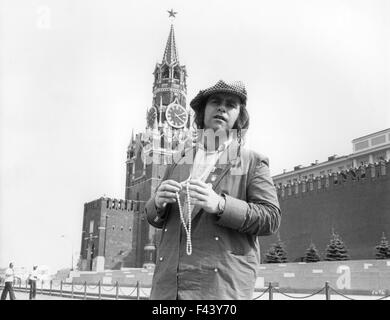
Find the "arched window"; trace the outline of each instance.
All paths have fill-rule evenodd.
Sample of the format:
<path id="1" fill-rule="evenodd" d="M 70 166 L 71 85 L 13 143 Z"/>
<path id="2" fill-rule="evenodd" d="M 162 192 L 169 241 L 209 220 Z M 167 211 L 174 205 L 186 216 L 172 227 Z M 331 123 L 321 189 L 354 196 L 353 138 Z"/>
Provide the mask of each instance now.
<path id="1" fill-rule="evenodd" d="M 178 67 L 176 67 L 174 68 L 174 72 L 173 76 L 175 80 L 176 79 L 180 80 L 180 71 Z"/>
<path id="2" fill-rule="evenodd" d="M 169 78 L 169 68 L 166 66 L 165 65 L 162 69 L 162 78 Z"/>

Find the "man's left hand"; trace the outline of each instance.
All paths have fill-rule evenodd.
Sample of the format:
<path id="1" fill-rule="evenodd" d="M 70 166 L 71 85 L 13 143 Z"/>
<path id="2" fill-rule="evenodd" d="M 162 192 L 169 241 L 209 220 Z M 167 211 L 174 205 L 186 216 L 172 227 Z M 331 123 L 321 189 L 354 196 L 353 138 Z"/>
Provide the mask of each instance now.
<path id="1" fill-rule="evenodd" d="M 189 181 L 189 189 L 191 201 L 192 204 L 199 206 L 204 210 L 209 213 L 218 213 L 219 211 L 218 205 L 222 197 L 216 193 L 212 188 L 212 184 L 207 184 L 199 180 L 194 179 Z M 184 191 L 187 188 L 184 186 Z"/>

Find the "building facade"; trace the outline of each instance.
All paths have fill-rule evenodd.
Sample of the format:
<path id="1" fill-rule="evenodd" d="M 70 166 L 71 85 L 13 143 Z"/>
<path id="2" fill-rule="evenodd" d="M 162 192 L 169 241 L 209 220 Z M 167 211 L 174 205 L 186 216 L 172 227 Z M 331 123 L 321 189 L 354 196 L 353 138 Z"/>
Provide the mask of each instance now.
<path id="1" fill-rule="evenodd" d="M 336 155 L 329 156 L 327 161 L 319 163 L 317 160 L 309 166 L 304 167 L 300 166 L 296 166 L 293 171 L 284 172 L 280 174 L 273 176 L 274 183 L 278 186 L 291 184 L 298 181 L 308 180 L 307 179 L 330 174 L 337 172 L 341 172 L 364 165 L 377 163 L 382 160 L 390 161 L 390 128 L 388 129 L 377 132 L 352 140 L 353 151 L 351 154 L 339 157 Z"/>

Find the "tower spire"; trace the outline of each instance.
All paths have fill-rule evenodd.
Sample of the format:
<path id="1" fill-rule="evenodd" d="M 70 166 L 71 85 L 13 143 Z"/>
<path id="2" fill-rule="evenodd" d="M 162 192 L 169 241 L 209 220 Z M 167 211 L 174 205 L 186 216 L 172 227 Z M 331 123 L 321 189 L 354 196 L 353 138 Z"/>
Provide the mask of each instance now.
<path id="1" fill-rule="evenodd" d="M 170 33 L 169 35 L 164 53 L 163 60 L 163 62 L 165 62 L 169 65 L 179 61 L 178 54 L 175 41 L 174 28 L 172 23 L 171 26 Z"/>

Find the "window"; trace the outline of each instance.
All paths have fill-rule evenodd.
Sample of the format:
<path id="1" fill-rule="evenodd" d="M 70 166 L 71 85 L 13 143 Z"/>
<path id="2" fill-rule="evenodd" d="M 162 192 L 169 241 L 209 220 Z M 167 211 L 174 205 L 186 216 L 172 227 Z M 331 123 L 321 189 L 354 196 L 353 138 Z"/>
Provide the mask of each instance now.
<path id="1" fill-rule="evenodd" d="M 90 223 L 89 229 L 89 233 L 93 233 L 94 229 L 94 220 L 91 220 Z"/>
<path id="2" fill-rule="evenodd" d="M 371 140 L 371 143 L 374 147 L 374 145 L 381 144 L 386 142 L 386 137 L 385 135 L 381 135 L 383 136 L 376 137 Z"/>
<path id="3" fill-rule="evenodd" d="M 166 66 L 162 68 L 162 78 L 169 78 L 169 71 L 168 66 L 167 68 Z"/>
<path id="4" fill-rule="evenodd" d="M 175 67 L 174 70 L 174 79 L 176 79 L 180 80 L 180 71 L 178 67 Z"/>
<path id="5" fill-rule="evenodd" d="M 355 151 L 360 151 L 358 150 L 364 149 L 369 147 L 368 140 L 360 142 L 359 142 L 355 144 Z"/>

